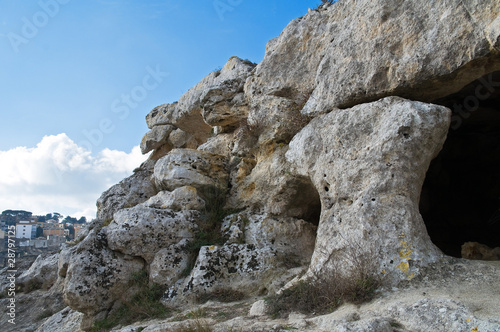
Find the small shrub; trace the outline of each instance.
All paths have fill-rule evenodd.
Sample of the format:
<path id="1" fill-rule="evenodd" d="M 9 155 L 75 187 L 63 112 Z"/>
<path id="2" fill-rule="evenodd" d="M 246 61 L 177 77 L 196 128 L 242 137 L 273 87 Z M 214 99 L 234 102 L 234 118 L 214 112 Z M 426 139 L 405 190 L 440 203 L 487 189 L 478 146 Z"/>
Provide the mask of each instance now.
<path id="1" fill-rule="evenodd" d="M 195 265 L 195 261 L 202 246 L 219 245 L 224 243 L 222 232 L 221 233 L 222 220 L 231 212 L 225 209 L 226 197 L 226 192 L 214 186 L 204 188 L 199 191 L 201 197 L 205 202 L 205 207 L 201 214 L 201 220 L 198 224 L 199 228 L 194 234 L 194 238 L 186 248 L 191 257 L 188 267 L 183 271 L 182 276 L 187 277 Z"/>
<path id="2" fill-rule="evenodd" d="M 245 294 L 237 290 L 229 288 L 215 288 L 214 290 L 198 295 L 197 299 L 196 299 L 198 303 L 204 303 L 208 301 L 215 301 L 222 302 L 226 303 L 239 301 L 245 298 Z"/>
<path id="3" fill-rule="evenodd" d="M 359 249 L 353 247 L 350 259 L 353 264 L 353 268 L 345 273 L 340 273 L 340 268 L 337 267 L 333 269 L 329 273 L 319 277 L 312 278 L 308 281 L 300 281 L 295 285 L 283 291 L 282 293 L 271 296 L 266 299 L 268 306 L 268 313 L 273 317 L 283 317 L 293 311 L 297 311 L 304 314 L 323 314 L 331 312 L 344 303 L 349 303 L 360 304 L 371 300 L 375 295 L 375 291 L 381 286 L 382 282 L 381 278 L 375 274 L 371 255 L 364 254 L 360 254 Z"/>
<path id="4" fill-rule="evenodd" d="M 106 319 L 96 322 L 90 332 L 106 331 L 114 327 L 119 324 L 127 325 L 140 320 L 155 318 L 166 318 L 170 312 L 168 308 L 163 305 L 160 300 L 165 291 L 165 287 L 155 284 L 149 285 L 149 278 L 146 271 L 140 271 L 140 272 L 132 274 L 129 283 L 131 287 L 136 287 L 138 290 L 131 300 L 122 299 L 123 305 L 109 315 Z"/>

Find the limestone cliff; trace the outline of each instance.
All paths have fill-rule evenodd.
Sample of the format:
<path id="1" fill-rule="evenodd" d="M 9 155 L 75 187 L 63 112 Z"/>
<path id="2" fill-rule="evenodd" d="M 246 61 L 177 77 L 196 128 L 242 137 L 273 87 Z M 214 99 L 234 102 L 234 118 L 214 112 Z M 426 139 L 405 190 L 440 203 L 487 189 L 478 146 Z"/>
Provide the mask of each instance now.
<path id="1" fill-rule="evenodd" d="M 165 286 L 164 305 L 180 307 L 191 304 L 194 299 L 221 288 L 237 290 L 248 297 L 275 293 L 286 285 L 327 274 L 334 269 L 346 272 L 357 266 L 351 252 L 369 259 L 375 273 L 385 280 L 388 290 L 395 286 L 410 290 L 423 282 L 447 288 L 436 280 L 446 276 L 430 272 L 447 264 L 489 272 L 483 275 L 498 275 L 499 266 L 452 259 L 441 251 L 447 250 L 446 242 L 426 231 L 440 226 L 426 223 L 421 214 L 430 204 L 426 195 L 428 170 L 451 135 L 450 126 L 466 130 L 466 135 L 487 135 L 488 142 L 500 142 L 499 80 L 500 64 L 500 2 L 492 0 L 471 1 L 341 0 L 332 5 L 326 4 L 291 22 L 279 36 L 268 42 L 263 62 L 256 64 L 232 56 L 221 70 L 211 73 L 174 103 L 158 106 L 145 117 L 150 130 L 140 143 L 143 153 L 154 151 L 134 175 L 106 191 L 98 201 L 98 218 L 80 242 L 60 253 L 58 274 L 67 306 L 84 314 L 82 328 L 87 329 L 135 294 L 129 283 L 130 276 L 146 270 L 149 281 Z M 327 322 L 335 322 L 337 330 L 376 331 L 441 331 L 500 330 L 499 310 L 476 315 L 470 305 L 447 297 L 420 300 L 416 294 L 398 304 L 396 293 L 391 293 L 376 307 L 363 307 L 363 319 L 319 318 L 297 326 L 304 331 L 336 330 Z M 218 324 L 220 332 L 235 327 L 251 331 L 251 324 L 231 325 Z M 491 197 L 500 195 L 499 186 L 494 183 L 486 189 Z M 491 177 L 499 180 L 498 167 Z M 270 326 L 263 324 L 254 328 L 264 330 Z M 456 319 L 444 313 L 453 311 Z M 490 296 L 499 299 L 498 291 Z M 498 152 L 492 162 L 498 163 Z"/>

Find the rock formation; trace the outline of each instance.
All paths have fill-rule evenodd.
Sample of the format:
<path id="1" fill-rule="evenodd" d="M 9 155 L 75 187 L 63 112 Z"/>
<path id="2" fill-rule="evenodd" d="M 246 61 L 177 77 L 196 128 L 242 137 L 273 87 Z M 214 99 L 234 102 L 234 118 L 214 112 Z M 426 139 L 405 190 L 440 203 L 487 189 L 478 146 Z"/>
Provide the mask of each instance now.
<path id="1" fill-rule="evenodd" d="M 352 254 L 369 259 L 375 273 L 384 278 L 389 286 L 408 287 L 432 275 L 429 271 L 449 260 L 433 242 L 420 213 L 426 203 L 422 190 L 431 161 L 439 155 L 452 124 L 468 122 L 469 116 L 451 102 L 458 99 L 466 107 L 475 99 L 490 101 L 475 108 L 490 110 L 470 125 L 489 123 L 489 133 L 498 129 L 498 109 L 500 53 L 500 2 L 491 0 L 474 1 L 341 0 L 332 5 L 326 4 L 291 22 L 280 35 L 268 42 L 264 59 L 257 65 L 233 56 L 222 69 L 209 74 L 175 103 L 158 106 L 145 117 L 150 130 L 140 143 L 143 153 L 154 151 L 133 175 L 106 191 L 98 201 L 98 215 L 85 239 L 60 253 L 58 273 L 67 306 L 84 314 L 82 328 L 87 329 L 97 320 L 106 317 L 115 306 L 135 292 L 127 286 L 132 274 L 145 269 L 150 281 L 168 288 L 162 303 L 180 307 L 217 288 L 239 290 L 247 296 L 261 296 L 279 291 L 284 286 L 335 270 L 348 271 L 357 266 Z M 362 331 L 393 331 L 396 320 L 411 330 L 471 330 L 471 319 L 486 328 L 500 328 L 499 321 L 475 317 L 464 304 L 441 299 L 401 300 L 399 311 L 394 299 L 368 311 L 374 315 L 360 319 L 357 312 L 348 319 L 331 318 L 338 326 Z M 423 311 L 433 307 L 442 315 L 426 321 Z M 312 321 L 319 331 L 330 324 L 320 318 Z M 457 311 L 456 322 L 443 313 Z M 474 91 L 466 88 L 483 81 Z M 498 186 L 489 190 L 500 197 Z"/>

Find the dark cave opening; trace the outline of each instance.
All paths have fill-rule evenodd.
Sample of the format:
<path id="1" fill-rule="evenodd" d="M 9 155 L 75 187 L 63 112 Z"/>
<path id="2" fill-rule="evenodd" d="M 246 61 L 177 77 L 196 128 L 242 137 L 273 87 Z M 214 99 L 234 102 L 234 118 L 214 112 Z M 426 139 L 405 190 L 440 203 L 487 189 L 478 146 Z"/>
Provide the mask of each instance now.
<path id="1" fill-rule="evenodd" d="M 468 85 L 458 92 L 433 102 L 445 106 L 453 111 L 452 123 L 443 149 L 430 165 L 422 190 L 420 205 L 420 211 L 432 241 L 447 255 L 461 258 L 461 247 L 466 241 L 478 242 L 491 247 L 500 247 L 500 72 L 498 71 L 484 76 Z"/>
<path id="2" fill-rule="evenodd" d="M 321 202 L 319 194 L 309 178 L 300 176 L 294 179 L 294 181 L 287 184 L 287 190 L 290 194 L 288 202 L 286 207 L 288 216 L 290 216 L 302 219 L 318 227 L 321 213 Z"/>

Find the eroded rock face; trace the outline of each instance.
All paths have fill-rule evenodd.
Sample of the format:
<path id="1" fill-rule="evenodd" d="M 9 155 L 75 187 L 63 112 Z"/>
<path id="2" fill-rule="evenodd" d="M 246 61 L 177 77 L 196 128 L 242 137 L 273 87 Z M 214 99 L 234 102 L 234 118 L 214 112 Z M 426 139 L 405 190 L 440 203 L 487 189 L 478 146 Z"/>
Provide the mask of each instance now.
<path id="1" fill-rule="evenodd" d="M 471 81 L 500 68 L 498 49 L 500 30 L 497 14 L 500 10 L 498 2 L 491 0 L 482 2 L 454 0 L 450 2 L 435 1 L 419 2 L 399 0 L 356 1 L 352 0 L 342 0 L 324 10 L 311 11 L 306 17 L 293 20 L 279 36 L 268 43 L 264 60 L 260 63 L 246 88 L 249 95 L 280 95 L 295 100 L 308 96 L 307 103 L 302 111 L 305 114 L 318 114 L 327 112 L 335 108 L 342 108 L 392 95 L 425 101 L 430 101 L 457 91 Z"/>
<path id="2" fill-rule="evenodd" d="M 141 142 L 141 153 L 145 154 L 165 144 L 170 134 L 170 133 L 176 128 L 170 125 L 160 125 L 152 128 L 152 130 L 145 134 Z"/>
<path id="3" fill-rule="evenodd" d="M 132 256 L 144 258 L 147 263 L 151 263 L 157 251 L 178 243 L 184 239 L 193 239 L 193 232 L 197 227 L 196 221 L 199 217 L 199 213 L 192 211 L 186 211 L 176 212 L 166 209 L 157 209 L 139 206 L 133 208 L 121 210 L 115 213 L 113 222 L 109 226 L 104 229 L 107 239 L 107 246 L 111 249 Z"/>
<path id="4" fill-rule="evenodd" d="M 211 73 L 174 103 L 157 106 L 145 117 L 150 130 L 142 141 L 142 152 L 154 151 L 148 160 L 131 176 L 105 192 L 98 201 L 98 220 L 83 242 L 64 251 L 59 258 L 59 276 L 65 281 L 65 297 L 72 308 L 85 313 L 84 325 L 105 314 L 126 291 L 130 275 L 142 269 L 148 271 L 150 281 L 169 287 L 167 298 L 170 305 L 181 304 L 193 297 L 218 287 L 238 289 L 250 295 L 276 291 L 307 268 L 308 274 L 327 273 L 330 269 L 347 270 L 357 264 L 355 255 L 369 260 L 376 272 L 395 282 L 419 276 L 422 268 L 442 258 L 440 251 L 431 243 L 418 209 L 421 187 L 430 162 L 442 147 L 450 122 L 450 110 L 430 103 L 459 90 L 479 77 L 500 69 L 500 5 L 492 0 L 418 2 L 406 0 L 341 0 L 332 5 L 323 5 L 289 24 L 281 35 L 268 43 L 264 59 L 258 66 L 234 57 L 219 71 Z M 222 241 L 199 247 L 199 254 L 190 248 L 192 238 L 203 238 L 200 233 L 201 214 L 212 207 L 199 197 L 208 187 L 226 194 L 226 205 L 217 208 L 234 211 L 222 221 Z M 383 331 L 391 328 L 391 322 L 384 318 L 368 318 L 352 324 L 344 322 L 339 328 L 376 329 Z M 413 303 L 427 304 L 413 300 L 401 317 L 410 317 Z"/>
<path id="5" fill-rule="evenodd" d="M 175 211 L 188 210 L 202 210 L 205 206 L 205 201 L 199 197 L 197 189 L 191 186 L 185 186 L 176 189 L 171 192 L 167 191 L 161 191 L 156 195 L 152 197 L 147 201 L 141 204 L 142 206 L 160 209 L 170 209 Z"/>
<path id="6" fill-rule="evenodd" d="M 189 267 L 190 261 L 192 259 L 189 254 L 189 249 L 190 239 L 182 239 L 177 243 L 162 249 L 156 253 L 153 260 L 150 265 L 150 273 L 149 278 L 151 282 L 161 285 L 170 286 L 177 280 L 180 279 Z"/>
<path id="7" fill-rule="evenodd" d="M 35 283 L 40 285 L 43 289 L 48 289 L 53 286 L 57 279 L 58 275 L 58 262 L 59 258 L 57 254 L 50 255 L 39 255 L 35 261 L 27 271 L 22 274 L 17 279 L 17 283 L 22 284 Z"/>
<path id="8" fill-rule="evenodd" d="M 220 189 L 227 188 L 228 177 L 227 162 L 223 156 L 217 155 L 202 151 L 186 149 L 174 149 L 166 156 L 158 160 L 154 168 L 154 173 L 152 178 L 157 187 L 162 190 L 173 190 L 180 187 L 187 186 L 191 186 L 199 189 L 209 187 L 216 187 Z"/>
<path id="9" fill-rule="evenodd" d="M 317 224 L 321 208 L 318 194 L 308 177 L 301 176 L 291 172 L 293 166 L 284 156 L 289 147 L 284 144 L 278 144 L 268 147 L 269 151 L 263 151 L 260 160 L 256 163 L 253 159 L 241 158 L 231 174 L 231 181 L 232 189 L 228 200 L 231 207 L 236 208 L 250 207 L 252 210 L 277 216 L 285 216 L 303 218 Z"/>
<path id="10" fill-rule="evenodd" d="M 420 191 L 430 162 L 437 154 L 443 145 L 450 121 L 450 111 L 444 107 L 405 100 L 401 98 L 389 97 L 373 103 L 359 105 L 347 110 L 337 110 L 315 119 L 294 138 L 286 155 L 289 161 L 295 165 L 298 172 L 311 178 L 321 198 L 322 210 L 315 250 L 310 267 L 311 272 L 326 271 L 340 260 L 349 266 L 351 248 L 371 256 L 370 260 L 375 260 L 379 272 L 388 274 L 395 279 L 411 278 L 418 273 L 418 267 L 437 260 L 441 255 L 428 236 L 418 209 Z"/>
<path id="11" fill-rule="evenodd" d="M 86 314 L 81 327 L 90 328 L 96 319 L 102 319 L 106 316 L 106 312 L 116 300 L 134 295 L 128 292 L 131 276 L 144 269 L 144 260 L 136 258 L 113 251 L 108 247 L 106 234 L 102 231 L 93 230 L 78 246 L 71 258 L 64 281 L 64 299 L 67 305 L 75 310 Z"/>
<path id="12" fill-rule="evenodd" d="M 133 175 L 123 180 L 106 191 L 101 196 L 97 201 L 97 206 L 98 210 L 97 214 L 97 218 L 103 221 L 112 219 L 115 212 L 122 208 L 134 206 L 145 201 L 156 194 L 156 189 L 150 181 L 150 178 L 153 172 L 154 164 L 153 160 L 148 160 L 141 165 L 138 169 L 136 169 Z"/>
<path id="13" fill-rule="evenodd" d="M 310 223 L 300 219 L 290 218 L 279 218 L 268 215 L 258 215 L 243 212 L 225 217 L 221 230 L 226 243 L 220 245 L 202 246 L 194 266 L 188 277 L 171 286 L 167 294 L 167 304 L 177 304 L 192 300 L 194 296 L 201 295 L 217 288 L 232 289 L 239 291 L 246 295 L 255 295 L 277 290 L 294 276 L 303 267 L 308 266 L 313 251 L 316 234 L 316 227 Z"/>
<path id="14" fill-rule="evenodd" d="M 211 73 L 204 78 L 200 82 L 181 97 L 177 103 L 162 105 L 154 109 L 146 118 L 149 129 L 159 125 L 173 125 L 194 136 L 200 144 L 204 143 L 211 133 L 211 125 L 231 125 L 246 115 L 246 103 L 243 94 L 243 84 L 256 64 L 252 63 L 233 56 L 221 70 Z"/>

